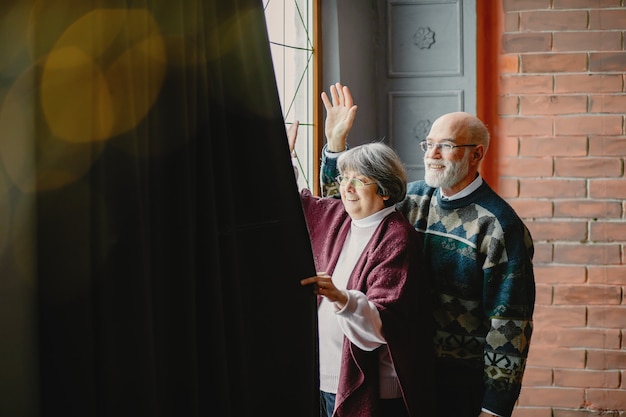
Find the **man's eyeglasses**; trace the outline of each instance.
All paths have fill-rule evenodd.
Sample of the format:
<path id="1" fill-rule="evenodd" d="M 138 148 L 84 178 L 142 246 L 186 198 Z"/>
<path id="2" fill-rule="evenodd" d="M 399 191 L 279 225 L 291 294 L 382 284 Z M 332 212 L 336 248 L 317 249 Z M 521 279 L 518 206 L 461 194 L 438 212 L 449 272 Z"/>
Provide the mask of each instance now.
<path id="1" fill-rule="evenodd" d="M 342 186 L 346 186 L 351 183 L 353 187 L 357 189 L 361 188 L 365 186 L 376 184 L 375 180 L 374 182 L 365 183 L 361 180 L 357 178 L 348 178 L 342 175 L 340 175 L 336 177 L 336 181 Z"/>
<path id="2" fill-rule="evenodd" d="M 437 143 L 422 141 L 420 143 L 421 150 L 425 152 L 432 150 L 436 148 L 442 153 L 448 153 L 452 152 L 455 148 L 466 147 L 474 147 L 479 145 L 477 144 L 473 144 L 455 145 L 448 143 Z"/>

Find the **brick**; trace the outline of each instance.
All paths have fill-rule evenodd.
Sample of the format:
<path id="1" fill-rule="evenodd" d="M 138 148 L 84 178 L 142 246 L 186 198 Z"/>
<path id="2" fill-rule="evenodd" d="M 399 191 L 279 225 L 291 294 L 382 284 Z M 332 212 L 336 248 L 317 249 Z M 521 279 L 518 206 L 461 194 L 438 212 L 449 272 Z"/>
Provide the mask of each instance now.
<path id="1" fill-rule="evenodd" d="M 536 287 L 536 294 L 535 305 L 552 305 L 552 297 L 553 287 L 550 285 L 544 285 L 537 283 L 535 287 Z"/>
<path id="2" fill-rule="evenodd" d="M 520 115 L 577 114 L 587 112 L 587 97 L 582 95 L 575 96 L 541 95 L 529 95 L 520 97 Z"/>
<path id="3" fill-rule="evenodd" d="M 620 95 L 590 95 L 590 112 L 595 113 L 604 113 L 623 114 L 626 107 L 626 97 L 621 92 Z M 626 70 L 626 66 L 624 69 Z"/>
<path id="4" fill-rule="evenodd" d="M 518 11 L 540 9 L 546 9 L 550 8 L 550 0 L 503 0 L 503 10 L 508 12 L 513 11 Z"/>
<path id="5" fill-rule="evenodd" d="M 545 157 L 537 158 L 507 158 L 498 158 L 498 168 L 501 175 L 508 176 L 516 176 L 520 177 L 524 176 L 535 177 L 539 176 L 550 177 L 553 175 L 553 162 L 552 158 Z"/>
<path id="6" fill-rule="evenodd" d="M 537 323 L 546 323 L 560 326 L 561 327 L 584 327 L 587 323 L 587 310 L 586 306 L 566 306 L 544 305 L 536 305 L 533 315 L 533 321 Z"/>
<path id="7" fill-rule="evenodd" d="M 520 12 L 520 29 L 523 31 L 563 31 L 586 30 L 588 17 L 586 11 L 551 11 L 542 10 L 538 11 Z"/>
<path id="8" fill-rule="evenodd" d="M 626 179 L 616 179 L 612 180 L 598 179 L 598 180 L 589 180 L 589 197 L 596 199 L 626 199 Z"/>
<path id="9" fill-rule="evenodd" d="M 595 8 L 599 8 L 620 7 L 620 0 L 594 0 L 594 2 L 590 4 L 589 0 L 553 0 L 553 8 L 556 9 L 588 9 L 592 6 Z"/>
<path id="10" fill-rule="evenodd" d="M 613 242 L 617 241 L 626 242 L 626 222 L 620 221 L 618 222 L 595 222 L 590 224 L 590 240 L 604 242 Z"/>
<path id="11" fill-rule="evenodd" d="M 619 245 L 601 244 L 555 244 L 554 251 L 554 262 L 575 265 L 579 264 L 586 265 L 619 265 L 621 262 L 621 249 Z"/>
<path id="12" fill-rule="evenodd" d="M 587 136 L 560 136 L 558 137 L 522 137 L 519 139 L 520 149 L 520 156 L 550 156 L 554 157 L 559 156 L 587 156 Z"/>
<path id="13" fill-rule="evenodd" d="M 586 392 L 587 399 L 590 408 L 601 410 L 619 410 L 624 411 L 626 402 L 626 390 L 608 389 L 588 389 Z"/>
<path id="14" fill-rule="evenodd" d="M 584 389 L 578 388 L 541 387 L 541 388 L 527 387 L 519 396 L 519 406 L 542 406 L 559 407 L 576 408 L 583 407 L 585 403 L 584 393 Z"/>
<path id="15" fill-rule="evenodd" d="M 608 30 L 613 29 L 620 30 L 624 30 L 624 22 L 626 22 L 626 9 L 622 8 L 616 9 L 600 10 L 590 10 L 589 17 L 589 30 Z"/>
<path id="16" fill-rule="evenodd" d="M 522 219 L 527 218 L 548 218 L 553 216 L 553 205 L 552 201 L 531 199 L 514 199 L 508 201 L 515 211 Z"/>
<path id="17" fill-rule="evenodd" d="M 555 135 L 576 135 L 586 131 L 587 134 L 608 135 L 618 135 L 622 134 L 622 120 L 621 116 L 608 116 L 591 115 L 587 116 L 576 116 L 556 117 L 554 121 L 555 123 Z"/>
<path id="18" fill-rule="evenodd" d="M 498 115 L 506 115 L 513 116 L 518 115 L 519 111 L 519 97 L 515 96 L 500 96 L 498 103 Z"/>
<path id="19" fill-rule="evenodd" d="M 622 369 L 626 368 L 626 350 L 603 350 L 591 349 L 587 351 L 587 368 L 592 369 L 609 370 Z"/>
<path id="20" fill-rule="evenodd" d="M 517 157 L 518 153 L 519 145 L 518 138 L 514 136 L 508 136 L 503 138 L 499 138 L 498 143 L 498 158 L 507 157 Z"/>
<path id="21" fill-rule="evenodd" d="M 582 347 L 588 348 L 609 349 L 619 349 L 621 341 L 621 335 L 619 330 L 615 329 L 581 328 L 563 328 L 556 326 L 552 326 L 533 331 L 532 342 L 535 346 L 540 343 L 543 346 L 552 346 L 577 348 Z"/>
<path id="22" fill-rule="evenodd" d="M 540 136 L 550 136 L 553 132 L 553 123 L 552 118 L 546 117 L 510 117 L 510 118 L 501 118 L 501 127 L 506 131 L 509 136 L 533 135 Z"/>
<path id="23" fill-rule="evenodd" d="M 519 56 L 516 54 L 506 54 L 498 56 L 498 67 L 500 74 L 515 74 L 519 72 Z"/>
<path id="24" fill-rule="evenodd" d="M 501 51 L 508 54 L 512 53 L 535 52 L 547 52 L 551 51 L 552 39 L 551 33 L 545 32 L 542 33 L 538 32 L 527 32 L 523 33 L 505 33 L 502 37 Z"/>
<path id="25" fill-rule="evenodd" d="M 553 50 L 557 52 L 582 51 L 621 51 L 621 33 L 617 31 L 613 32 L 599 31 L 584 31 L 582 32 L 556 32 L 553 36 Z"/>
<path id="26" fill-rule="evenodd" d="M 533 366 L 557 368 L 563 368 L 584 369 L 585 363 L 585 351 L 582 349 L 569 349 L 551 346 L 550 347 L 538 345 L 536 346 L 531 343 L 528 361 L 533 364 Z"/>
<path id="27" fill-rule="evenodd" d="M 527 386 L 551 386 L 553 379 L 553 372 L 551 368 L 546 368 L 531 366 L 527 366 L 524 372 L 523 378 L 522 385 Z"/>
<path id="28" fill-rule="evenodd" d="M 544 75 L 506 75 L 504 76 L 500 76 L 500 92 L 504 94 L 551 94 L 554 90 L 554 81 L 552 76 Z"/>
<path id="29" fill-rule="evenodd" d="M 571 72 L 587 72 L 587 55 L 584 53 L 544 53 L 542 54 L 522 55 L 520 58 L 520 68 L 522 73 L 548 73 Z"/>
<path id="30" fill-rule="evenodd" d="M 591 305 L 620 305 L 622 296 L 621 288 L 614 286 L 592 285 L 578 285 L 556 286 L 554 288 L 553 303 L 556 305 L 578 305 L 582 304 Z"/>
<path id="31" fill-rule="evenodd" d="M 535 280 L 539 283 L 552 284 L 563 284 L 584 283 L 586 280 L 586 268 L 582 266 L 562 266 L 551 265 L 547 266 L 535 266 L 534 269 Z"/>
<path id="32" fill-rule="evenodd" d="M 626 287 L 626 266 L 588 266 L 588 278 L 590 284 L 618 285 Z M 625 320 L 625 328 L 626 326 L 626 318 Z"/>
<path id="33" fill-rule="evenodd" d="M 597 417 L 599 416 L 604 417 L 618 417 L 618 414 L 609 414 L 602 410 L 596 411 L 583 408 L 577 410 L 561 409 L 553 409 L 553 417 Z"/>
<path id="34" fill-rule="evenodd" d="M 579 370 L 565 369 L 554 369 L 554 380 L 556 386 L 570 387 L 593 388 L 619 388 L 620 380 L 620 372 L 612 370 L 608 371 Z"/>
<path id="35" fill-rule="evenodd" d="M 553 258 L 553 244 L 549 243 L 534 242 L 534 247 L 535 251 L 534 253 L 533 262 L 536 264 L 548 263 L 552 262 Z"/>
<path id="36" fill-rule="evenodd" d="M 616 219 L 621 217 L 622 209 L 620 202 L 591 200 L 563 200 L 554 202 L 554 218 L 565 217 L 570 217 L 592 219 Z"/>
<path id="37" fill-rule="evenodd" d="M 587 240 L 587 222 L 575 221 L 561 221 L 549 220 L 547 221 L 527 221 L 526 224 L 529 229 L 534 240 L 547 241 L 582 241 Z"/>
<path id="38" fill-rule="evenodd" d="M 559 177 L 583 177 L 587 178 L 608 177 L 620 177 L 623 173 L 623 164 L 620 159 L 610 158 L 601 158 L 588 157 L 584 158 L 555 158 L 555 175 Z"/>
<path id="39" fill-rule="evenodd" d="M 513 411 L 510 417 L 552 417 L 552 409 L 549 407 L 526 407 L 516 406 Z M 522 386 L 522 392 L 524 389 Z"/>
<path id="40" fill-rule="evenodd" d="M 607 137 L 601 136 L 592 136 L 589 140 L 589 155 L 596 156 L 616 156 L 621 157 L 626 155 L 626 136 L 617 136 L 619 137 L 611 136 Z"/>
<path id="41" fill-rule="evenodd" d="M 505 33 L 516 32 L 520 31 L 519 30 L 519 13 L 515 12 L 507 12 L 506 14 L 505 12 L 503 27 Z"/>
<path id="42" fill-rule="evenodd" d="M 519 187 L 519 197 L 524 198 L 564 198 L 585 197 L 587 192 L 585 180 L 565 179 L 520 179 Z"/>
<path id="43" fill-rule="evenodd" d="M 609 72 L 622 71 L 626 70 L 626 52 L 603 52 L 593 53 L 589 53 L 589 71 L 594 72 Z"/>
<path id="44" fill-rule="evenodd" d="M 497 190 L 499 195 L 506 199 L 518 197 L 519 193 L 519 187 L 517 179 L 507 178 L 499 178 L 499 186 Z"/>
<path id="45" fill-rule="evenodd" d="M 622 92 L 622 78 L 620 75 L 602 74 L 590 74 L 580 75 L 556 74 L 554 80 L 554 93 L 587 93 L 592 92 L 597 94 L 602 93 Z"/>
<path id="46" fill-rule="evenodd" d="M 593 327 L 616 328 L 621 329 L 626 328 L 626 306 L 592 306 L 588 306 L 588 326 Z"/>

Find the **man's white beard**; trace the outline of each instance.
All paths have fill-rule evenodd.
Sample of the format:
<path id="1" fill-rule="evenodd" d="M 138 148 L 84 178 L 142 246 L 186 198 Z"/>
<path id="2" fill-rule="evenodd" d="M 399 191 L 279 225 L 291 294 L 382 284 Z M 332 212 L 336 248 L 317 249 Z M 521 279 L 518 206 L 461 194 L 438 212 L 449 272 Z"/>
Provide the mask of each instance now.
<path id="1" fill-rule="evenodd" d="M 424 158 L 425 168 L 425 182 L 431 187 L 435 188 L 439 187 L 444 188 L 451 188 L 458 183 L 468 174 L 469 168 L 467 161 L 469 154 L 465 154 L 461 161 L 449 161 L 441 159 L 437 160 Z M 427 168 L 429 164 L 438 165 L 442 165 L 446 168 L 442 170 L 435 170 Z"/>

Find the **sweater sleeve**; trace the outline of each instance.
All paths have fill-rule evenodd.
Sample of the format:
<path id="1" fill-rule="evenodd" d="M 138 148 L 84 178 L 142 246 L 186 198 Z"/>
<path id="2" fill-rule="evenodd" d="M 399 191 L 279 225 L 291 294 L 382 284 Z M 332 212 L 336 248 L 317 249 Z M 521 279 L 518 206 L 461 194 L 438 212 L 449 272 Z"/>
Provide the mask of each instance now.
<path id="1" fill-rule="evenodd" d="M 490 328 L 486 336 L 484 352 L 484 364 L 486 389 L 482 407 L 502 416 L 510 415 L 521 390 L 522 379 L 526 364 L 532 331 L 532 317 L 535 295 L 534 278 L 532 264 L 532 243 L 527 230 L 523 228 L 525 236 L 516 240 L 521 244 L 508 248 L 509 260 L 485 270 L 485 311 L 490 320 Z"/>
<path id="2" fill-rule="evenodd" d="M 336 178 L 339 174 L 337 167 L 337 162 L 338 156 L 342 153 L 332 153 L 327 151 L 327 145 L 324 145 L 322 152 L 320 172 L 320 179 L 321 195 L 325 197 L 339 196 L 339 185 L 336 180 Z"/>
<path id="3" fill-rule="evenodd" d="M 364 293 L 356 290 L 347 290 L 348 301 L 342 309 L 337 311 L 337 316 L 338 322 L 345 336 L 354 344 L 361 349 L 367 351 L 372 351 L 386 342 L 382 333 L 382 324 L 379 312 L 375 304 L 369 301 Z"/>

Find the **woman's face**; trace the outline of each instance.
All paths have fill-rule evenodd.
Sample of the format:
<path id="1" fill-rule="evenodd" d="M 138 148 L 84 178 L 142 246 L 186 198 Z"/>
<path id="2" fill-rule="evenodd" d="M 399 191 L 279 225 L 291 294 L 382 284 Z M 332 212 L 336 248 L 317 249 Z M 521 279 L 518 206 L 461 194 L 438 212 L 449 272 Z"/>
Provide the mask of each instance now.
<path id="1" fill-rule="evenodd" d="M 347 212 L 353 220 L 357 220 L 365 218 L 385 208 L 385 201 L 390 197 L 377 194 L 378 185 L 372 179 L 359 174 L 353 171 L 344 171 L 342 174 L 344 180 L 340 182 L 340 192 L 342 201 Z M 356 180 L 360 180 L 363 184 L 361 187 Z"/>

